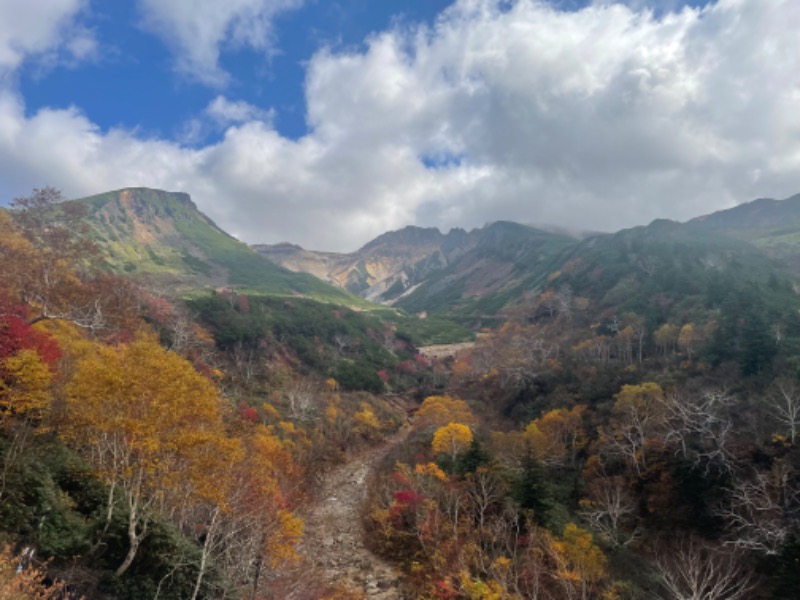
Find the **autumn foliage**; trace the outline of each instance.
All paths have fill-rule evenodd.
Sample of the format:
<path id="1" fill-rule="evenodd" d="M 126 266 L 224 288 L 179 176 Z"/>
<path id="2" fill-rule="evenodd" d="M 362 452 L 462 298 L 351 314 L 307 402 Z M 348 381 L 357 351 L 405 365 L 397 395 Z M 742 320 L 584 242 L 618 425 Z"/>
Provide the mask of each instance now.
<path id="1" fill-rule="evenodd" d="M 58 600 L 64 597 L 66 587 L 63 582 L 48 582 L 48 576 L 45 570 L 29 558 L 30 548 L 24 550 L 26 556 L 14 554 L 7 545 L 0 552 L 0 600 Z"/>
<path id="2" fill-rule="evenodd" d="M 80 211 L 46 188 L 0 217 L 0 520 L 4 540 L 35 545 L 54 560 L 44 567 L 94 597 L 182 599 L 358 596 L 352 589 L 319 583 L 298 549 L 306 528 L 302 515 L 330 467 L 368 452 L 376 460 L 363 510 L 368 545 L 402 571 L 406 597 L 496 600 L 631 600 L 635 598 L 788 598 L 797 588 L 799 516 L 800 322 L 796 304 L 766 307 L 758 302 L 759 284 L 729 293 L 708 285 L 701 302 L 661 292 L 644 295 L 664 273 L 654 257 L 638 256 L 635 243 L 619 249 L 638 273 L 610 282 L 609 272 L 576 259 L 559 266 L 470 348 L 434 370 L 382 320 L 297 298 L 262 298 L 228 290 L 182 302 L 100 271 L 96 247 L 81 234 Z M 0 598 L 49 598 L 60 588 L 40 569 L 16 571 L 17 558 L 7 550 L 0 558 Z M 405 421 L 404 442 L 377 450 Z"/>
<path id="3" fill-rule="evenodd" d="M 258 424 L 261 416 L 247 405 L 241 410 L 252 425 L 245 428 L 216 384 L 224 379 L 224 372 L 209 365 L 213 341 L 171 304 L 92 268 L 96 247 L 80 238 L 81 227 L 64 228 L 81 214 L 56 199 L 36 198 L 36 206 L 21 205 L 25 217 L 16 224 L 0 211 L 0 284 L 0 410 L 3 429 L 0 447 L 0 520 L 7 519 L 5 509 L 26 496 L 19 483 L 48 472 L 35 469 L 34 457 L 48 448 L 64 442 L 76 454 L 63 466 L 69 493 L 48 480 L 38 484 L 49 497 L 29 496 L 29 502 L 49 503 L 45 513 L 31 516 L 53 534 L 39 533 L 40 545 L 60 551 L 78 547 L 112 570 L 123 588 L 127 579 L 143 582 L 140 564 L 153 560 L 151 544 L 168 527 L 197 550 L 189 562 L 178 554 L 158 559 L 175 561 L 158 586 L 167 597 L 214 597 L 214 586 L 243 587 L 261 594 L 273 574 L 298 560 L 294 549 L 303 532 L 303 521 L 294 513 L 302 496 L 297 491 L 305 473 L 295 459 L 307 450 L 295 434 Z M 60 591 L 40 585 L 44 572 L 32 569 L 2 582 L 2 595 L 14 588 L 13 598 L 48 598 Z M 91 499 L 76 501 L 69 496 L 93 485 Z M 172 579 L 183 570 L 182 592 L 167 592 L 179 584 Z M 364 424 L 374 424 L 375 415 L 364 409 Z M 141 317 L 145 317 L 162 332 L 161 340 Z M 52 205 L 51 214 L 35 213 Z M 2 569 L 12 560 L 6 552 Z"/>

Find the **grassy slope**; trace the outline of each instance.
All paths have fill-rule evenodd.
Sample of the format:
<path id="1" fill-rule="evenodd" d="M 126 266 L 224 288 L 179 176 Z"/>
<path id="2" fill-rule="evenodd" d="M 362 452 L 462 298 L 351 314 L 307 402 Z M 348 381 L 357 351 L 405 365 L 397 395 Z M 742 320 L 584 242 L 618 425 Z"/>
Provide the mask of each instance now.
<path id="1" fill-rule="evenodd" d="M 293 272 L 276 265 L 223 231 L 197 209 L 187 195 L 140 188 L 105 193 L 79 200 L 89 206 L 91 223 L 95 236 L 108 253 L 108 265 L 112 269 L 179 292 L 185 296 L 199 299 L 205 296 L 210 288 L 233 287 L 242 292 L 265 297 L 303 297 L 323 303 L 340 305 L 372 313 L 409 333 L 415 342 L 421 344 L 471 340 L 472 332 L 450 321 L 439 319 L 421 320 L 397 310 L 374 304 L 324 282 L 309 274 Z M 122 191 L 130 191 L 128 200 L 121 197 Z"/>
<path id="2" fill-rule="evenodd" d="M 657 221 L 646 227 L 640 227 L 586 240 L 564 255 L 565 267 L 560 277 L 553 281 L 553 287 L 569 285 L 576 295 L 590 298 L 599 310 L 621 314 L 628 311 L 646 315 L 656 323 L 672 320 L 679 322 L 697 319 L 703 320 L 700 314 L 715 309 L 728 294 L 751 292 L 759 296 L 767 308 L 779 310 L 796 302 L 796 296 L 781 264 L 767 256 L 755 246 L 719 231 L 700 230 L 673 222 Z"/>
<path id="3" fill-rule="evenodd" d="M 294 273 L 275 265 L 220 229 L 191 203 L 187 195 L 140 188 L 110 192 L 78 200 L 90 206 L 90 221 L 100 243 L 109 253 L 109 264 L 112 269 L 146 279 L 162 285 L 173 286 L 190 293 L 203 288 L 228 286 L 247 291 L 277 296 L 293 296 L 300 295 L 321 301 L 368 309 L 372 307 L 370 303 L 321 281 L 310 275 Z M 120 194 L 129 191 L 128 201 L 123 201 Z"/>
<path id="4" fill-rule="evenodd" d="M 693 228 L 718 231 L 745 240 L 762 249 L 772 257 L 778 260 L 793 274 L 800 275 L 800 194 L 783 200 L 760 199 L 695 219 L 688 223 Z"/>

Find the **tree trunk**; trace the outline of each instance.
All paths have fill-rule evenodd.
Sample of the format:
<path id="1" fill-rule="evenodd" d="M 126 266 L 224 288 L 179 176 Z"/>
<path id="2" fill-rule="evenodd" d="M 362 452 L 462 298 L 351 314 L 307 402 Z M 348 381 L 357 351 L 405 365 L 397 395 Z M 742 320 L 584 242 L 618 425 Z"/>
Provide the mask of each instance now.
<path id="1" fill-rule="evenodd" d="M 213 541 L 216 530 L 216 525 L 220 510 L 219 507 L 215 507 L 212 518 L 206 533 L 206 536 L 201 555 L 201 559 L 198 573 L 192 595 L 190 600 L 196 600 L 206 571 L 208 559 L 213 545 Z"/>
<path id="2" fill-rule="evenodd" d="M 107 499 L 107 509 L 105 523 L 102 531 L 100 535 L 101 538 L 104 537 L 109 528 L 111 522 L 113 517 L 114 506 L 115 496 L 115 490 L 117 483 L 115 479 L 109 486 L 109 491 Z"/>
<path id="3" fill-rule="evenodd" d="M 115 572 L 116 577 L 120 577 L 125 573 L 132 563 L 136 555 L 142 539 L 146 533 L 147 525 L 146 520 L 142 525 L 141 531 L 138 530 L 140 494 L 143 475 L 140 471 L 136 483 L 130 493 L 129 500 L 129 518 L 128 527 L 129 549 L 123 563 L 119 566 Z"/>
<path id="4" fill-rule="evenodd" d="M 141 542 L 141 537 L 137 531 L 135 521 L 131 521 L 128 532 L 129 542 L 129 549 L 124 561 L 117 569 L 115 572 L 115 576 L 120 577 L 125 573 L 132 563 L 138 550 L 138 548 Z"/>

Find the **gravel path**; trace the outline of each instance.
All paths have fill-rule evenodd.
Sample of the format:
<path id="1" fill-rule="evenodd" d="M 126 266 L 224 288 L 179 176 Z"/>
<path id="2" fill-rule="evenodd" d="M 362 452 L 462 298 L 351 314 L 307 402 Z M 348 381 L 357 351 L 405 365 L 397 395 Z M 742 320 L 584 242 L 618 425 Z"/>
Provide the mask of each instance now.
<path id="1" fill-rule="evenodd" d="M 380 447 L 371 449 L 356 456 L 348 462 L 333 469 L 324 475 L 322 484 L 316 495 L 317 500 L 301 512 L 305 522 L 305 535 L 298 552 L 304 557 L 307 568 L 312 568 L 318 581 L 331 583 L 372 600 L 404 600 L 400 587 L 400 572 L 391 565 L 368 550 L 364 544 L 364 533 L 360 511 L 366 495 L 366 483 L 369 473 L 394 446 L 400 443 L 408 436 L 409 429 L 407 425 Z"/>

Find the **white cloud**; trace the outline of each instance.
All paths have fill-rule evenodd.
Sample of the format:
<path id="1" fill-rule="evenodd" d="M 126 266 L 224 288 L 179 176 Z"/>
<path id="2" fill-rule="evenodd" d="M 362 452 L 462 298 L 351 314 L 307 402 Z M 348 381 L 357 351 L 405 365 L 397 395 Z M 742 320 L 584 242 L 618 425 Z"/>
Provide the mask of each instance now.
<path id="1" fill-rule="evenodd" d="M 418 220 L 446 226 L 475 225 L 502 218 L 609 229 L 646 222 L 656 217 L 686 218 L 757 196 L 790 194 L 800 190 L 797 155 L 800 144 L 800 113 L 794 109 L 800 75 L 800 56 L 794 51 L 800 18 L 800 5 L 789 1 L 725 0 L 703 10 L 685 9 L 656 18 L 650 11 L 637 12 L 623 5 L 595 5 L 577 12 L 563 12 L 539 2 L 500 3 L 482 0 L 465 0 L 452 7 L 431 30 L 388 33 L 373 39 L 366 54 L 319 56 L 312 62 L 308 84 L 309 114 L 318 137 L 360 147 L 399 142 L 416 153 L 453 152 L 464 157 L 456 171 L 482 168 L 483 176 L 461 189 L 428 195 L 417 211 Z M 756 183 L 749 174 L 757 168 L 762 174 Z"/>
<path id="2" fill-rule="evenodd" d="M 796 32 L 800 27 L 800 5 L 794 0 L 720 0 L 710 7 L 656 15 L 621 5 L 597 4 L 576 12 L 562 12 L 543 2 L 521 0 L 513 4 L 482 0 L 460 0 L 430 28 L 393 30 L 371 37 L 364 52 L 320 52 L 309 61 L 306 91 L 311 132 L 300 140 L 282 138 L 259 108 L 220 96 L 205 110 L 229 125 L 221 141 L 194 149 L 167 140 L 143 139 L 131 131 L 100 132 L 79 110 L 44 110 L 26 117 L 22 100 L 10 93 L 0 97 L 0 193 L 24 193 L 34 185 L 56 185 L 73 197 L 133 184 L 187 191 L 220 226 L 249 242 L 292 241 L 314 249 L 351 250 L 386 230 L 409 224 L 470 227 L 501 219 L 610 230 L 663 218 L 685 219 L 760 196 L 786 197 L 800 190 L 800 54 L 796 50 Z"/>
<path id="3" fill-rule="evenodd" d="M 206 142 L 209 136 L 224 133 L 229 126 L 252 122 L 263 122 L 272 125 L 276 112 L 272 109 L 266 110 L 244 101 L 233 101 L 220 94 L 212 100 L 201 113 L 193 116 L 187 120 L 180 126 L 176 141 L 186 145 L 199 146 Z"/>
<path id="4" fill-rule="evenodd" d="M 76 23 L 76 17 L 88 6 L 88 0 L 48 0 L 44 2 L 32 2 L 28 0 L 3 0 L 0 4 L 0 82 L 11 75 L 27 57 L 33 56 L 46 57 L 46 61 L 52 64 L 60 60 L 83 60 L 94 55 L 96 51 L 96 43 L 93 33 Z M 67 52 L 66 56 L 59 56 L 58 50 Z"/>
<path id="5" fill-rule="evenodd" d="M 260 51 L 270 51 L 273 45 L 274 31 L 272 22 L 277 14 L 299 7 L 303 0 L 138 0 L 144 16 L 144 26 L 158 35 L 176 53 L 176 67 L 178 71 L 205 84 L 218 87 L 227 84 L 229 76 L 219 64 L 220 54 L 223 49 L 249 48 Z"/>
<path id="6" fill-rule="evenodd" d="M 252 104 L 242 101 L 232 101 L 223 96 L 218 96 L 205 108 L 205 114 L 211 119 L 219 124 L 226 125 L 242 123 L 250 121 L 264 121 L 271 122 L 274 117 L 274 111 L 270 110 L 264 110 Z"/>

